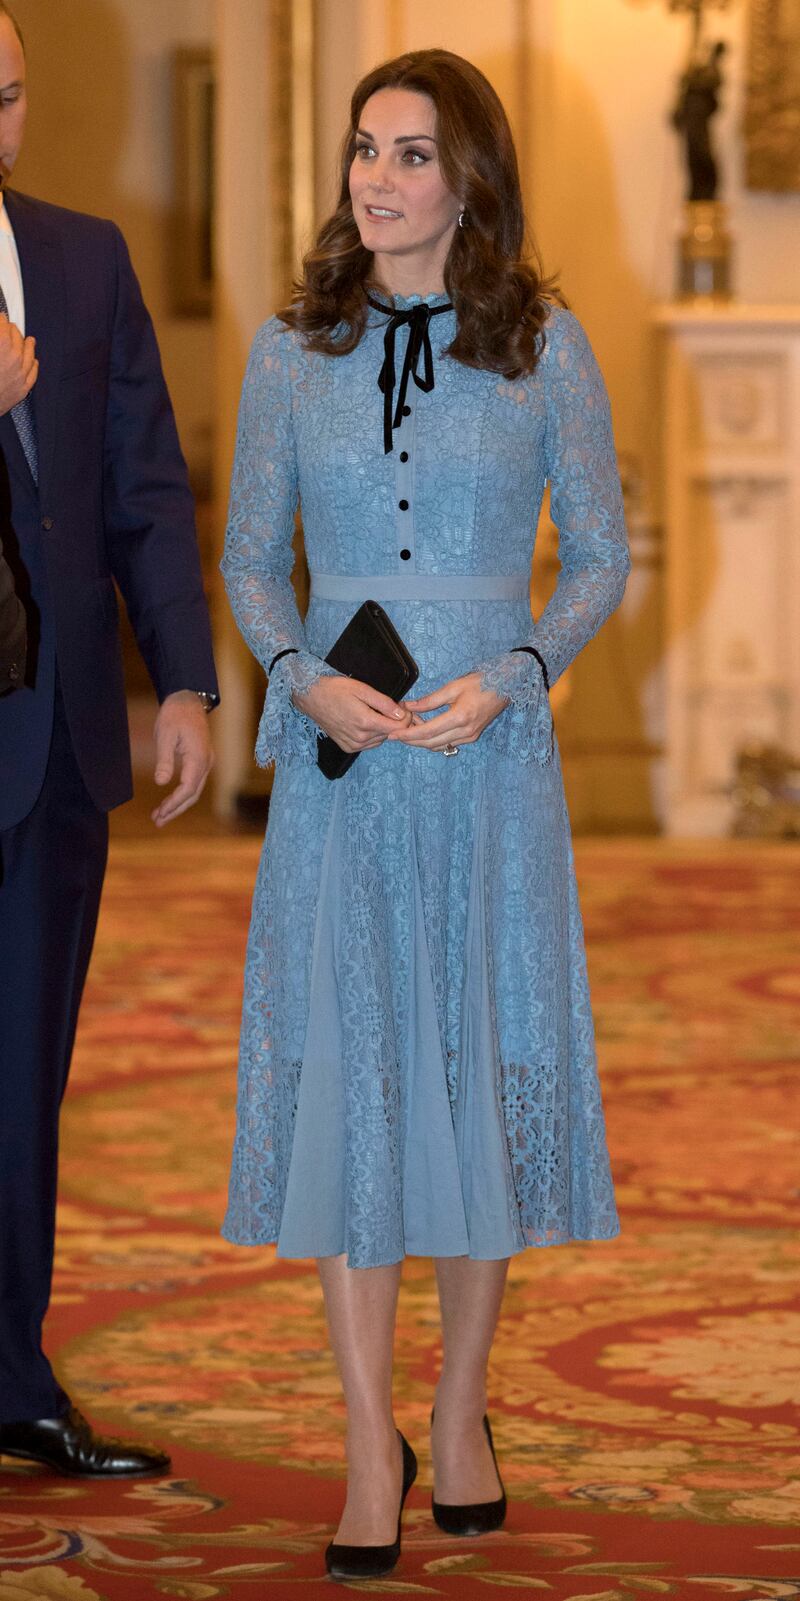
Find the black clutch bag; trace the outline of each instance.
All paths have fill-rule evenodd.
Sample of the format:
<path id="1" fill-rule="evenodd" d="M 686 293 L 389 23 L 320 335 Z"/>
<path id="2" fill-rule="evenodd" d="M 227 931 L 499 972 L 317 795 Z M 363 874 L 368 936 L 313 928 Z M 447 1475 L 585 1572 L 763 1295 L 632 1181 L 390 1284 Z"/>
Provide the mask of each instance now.
<path id="1" fill-rule="evenodd" d="M 396 701 L 401 700 L 417 680 L 420 671 L 388 616 L 377 602 L 368 599 L 361 605 L 334 644 L 325 659 L 337 672 L 368 684 Z M 344 752 L 329 735 L 319 734 L 318 740 L 317 763 L 322 773 L 331 781 L 343 776 L 354 763 L 358 754 Z"/>

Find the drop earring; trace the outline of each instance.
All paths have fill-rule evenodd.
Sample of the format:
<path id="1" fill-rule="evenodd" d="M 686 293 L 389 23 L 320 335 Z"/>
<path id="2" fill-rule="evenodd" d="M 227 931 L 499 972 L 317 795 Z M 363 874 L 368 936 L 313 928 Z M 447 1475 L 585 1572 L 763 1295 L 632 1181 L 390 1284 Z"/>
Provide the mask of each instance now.
<path id="1" fill-rule="evenodd" d="M 458 219 L 458 226 L 463 229 L 464 226 L 464 220 L 466 215 L 465 210 L 462 209 L 459 214 Z"/>

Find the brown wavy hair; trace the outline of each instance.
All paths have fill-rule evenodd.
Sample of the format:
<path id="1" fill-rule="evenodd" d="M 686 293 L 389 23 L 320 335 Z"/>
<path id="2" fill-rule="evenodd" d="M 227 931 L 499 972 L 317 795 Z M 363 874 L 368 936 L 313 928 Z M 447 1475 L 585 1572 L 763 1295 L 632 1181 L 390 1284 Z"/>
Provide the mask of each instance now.
<path id="1" fill-rule="evenodd" d="M 502 103 L 485 76 L 475 66 L 454 53 L 438 48 L 410 52 L 377 66 L 358 82 L 351 100 L 350 125 L 342 146 L 340 192 L 335 212 L 322 224 L 315 242 L 303 259 L 302 277 L 294 284 L 295 299 L 278 316 L 303 335 L 306 347 L 332 356 L 350 353 L 363 336 L 367 315 L 366 291 L 375 288 L 372 253 L 362 245 L 349 194 L 349 178 L 363 106 L 375 92 L 388 88 L 401 88 L 427 95 L 436 109 L 438 153 L 443 178 L 451 192 L 464 198 L 464 225 L 455 231 L 444 269 L 445 289 L 456 310 L 457 334 L 446 353 L 467 366 L 495 371 L 513 379 L 533 371 L 543 347 L 543 329 L 551 302 L 564 303 L 553 280 L 545 280 L 535 249 L 525 254 L 525 223 L 518 166 L 511 130 Z"/>
<path id="2" fill-rule="evenodd" d="M 6 16 L 11 23 L 24 53 L 25 53 L 25 45 L 23 35 L 19 24 L 15 15 L 4 2 L 0 0 L 0 16 Z"/>

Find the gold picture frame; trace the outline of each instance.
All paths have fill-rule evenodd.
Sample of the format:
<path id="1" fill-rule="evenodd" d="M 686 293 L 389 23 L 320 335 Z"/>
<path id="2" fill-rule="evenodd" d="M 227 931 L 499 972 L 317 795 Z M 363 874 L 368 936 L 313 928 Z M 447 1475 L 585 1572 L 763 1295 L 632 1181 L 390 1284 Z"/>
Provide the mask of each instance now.
<path id="1" fill-rule="evenodd" d="M 172 56 L 174 181 L 171 250 L 171 303 L 174 316 L 211 317 L 213 307 L 214 271 L 213 253 L 215 76 L 213 52 L 207 47 L 177 47 Z"/>
<path id="2" fill-rule="evenodd" d="M 744 125 L 745 151 L 745 179 L 748 189 L 778 192 L 800 192 L 800 0 L 750 0 L 748 20 L 748 55 L 746 99 Z"/>

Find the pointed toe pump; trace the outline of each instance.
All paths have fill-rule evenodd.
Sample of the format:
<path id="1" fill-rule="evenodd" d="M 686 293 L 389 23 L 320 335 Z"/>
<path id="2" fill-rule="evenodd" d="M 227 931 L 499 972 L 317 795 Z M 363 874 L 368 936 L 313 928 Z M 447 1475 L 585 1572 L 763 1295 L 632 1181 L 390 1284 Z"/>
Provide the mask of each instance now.
<path id="1" fill-rule="evenodd" d="M 402 1450 L 403 1473 L 402 1488 L 395 1541 L 390 1544 L 378 1546 L 354 1546 L 330 1542 L 325 1551 L 325 1562 L 328 1575 L 337 1580 L 380 1578 L 392 1572 L 398 1561 L 401 1553 L 401 1520 L 406 1497 L 417 1476 L 418 1465 L 416 1455 L 403 1436 L 399 1434 Z"/>
<path id="2" fill-rule="evenodd" d="M 455 1505 L 441 1503 L 432 1497 L 432 1510 L 434 1519 L 439 1528 L 448 1534 L 461 1537 L 474 1537 L 497 1530 L 504 1524 L 507 1510 L 507 1500 L 495 1453 L 491 1429 L 488 1416 L 484 1415 L 483 1423 L 501 1489 L 500 1498 L 489 1502 Z"/>

